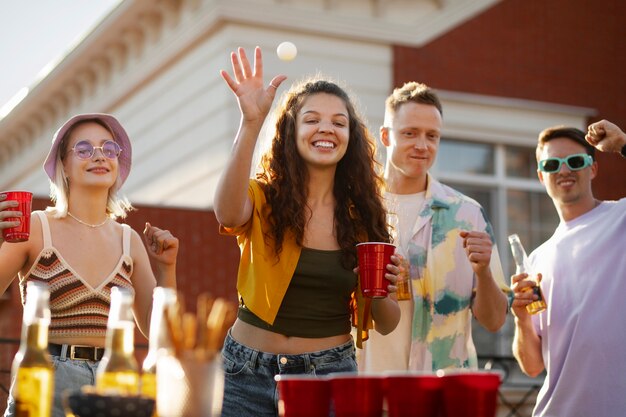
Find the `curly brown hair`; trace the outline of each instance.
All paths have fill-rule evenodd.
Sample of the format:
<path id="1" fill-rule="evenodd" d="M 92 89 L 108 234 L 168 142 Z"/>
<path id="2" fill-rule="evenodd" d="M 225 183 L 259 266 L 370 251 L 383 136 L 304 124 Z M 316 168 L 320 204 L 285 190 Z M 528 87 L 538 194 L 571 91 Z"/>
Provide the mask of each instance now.
<path id="1" fill-rule="evenodd" d="M 374 139 L 345 91 L 335 83 L 321 79 L 309 79 L 296 84 L 284 95 L 281 105 L 276 109 L 277 119 L 271 149 L 262 156 L 261 171 L 256 178 L 263 184 L 267 203 L 264 214 L 270 221 L 276 254 L 280 254 L 285 235 L 288 230 L 294 233 L 297 244 L 302 246 L 306 219 L 307 186 L 308 176 L 304 161 L 298 152 L 295 138 L 297 116 L 307 98 L 313 95 L 323 93 L 337 96 L 345 103 L 349 118 L 349 140 L 346 153 L 337 165 L 333 187 L 336 204 L 334 212 L 335 233 L 342 252 L 342 265 L 351 269 L 356 265 L 356 244 L 365 241 L 390 242 L 390 236 L 386 220 L 386 214 L 381 195 L 382 179 L 378 172 L 380 165 L 375 159 Z"/>

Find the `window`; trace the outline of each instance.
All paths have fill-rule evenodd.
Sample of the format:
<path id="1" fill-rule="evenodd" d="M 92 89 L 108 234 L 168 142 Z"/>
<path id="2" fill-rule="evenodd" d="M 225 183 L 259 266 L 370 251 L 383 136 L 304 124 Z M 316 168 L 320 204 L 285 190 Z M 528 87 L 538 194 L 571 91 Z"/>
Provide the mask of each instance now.
<path id="1" fill-rule="evenodd" d="M 536 179 L 537 177 L 536 173 L 537 165 L 535 157 L 535 152 L 534 148 L 521 147 L 517 146 L 505 146 L 505 164 L 506 176 L 514 178 L 523 178 Z"/>
<path id="2" fill-rule="evenodd" d="M 451 139 L 442 139 L 440 143 L 438 162 L 441 171 L 446 172 L 468 173 L 475 174 L 493 174 L 495 169 L 494 162 L 493 147 L 487 144 L 473 143 Z"/>
<path id="3" fill-rule="evenodd" d="M 505 273 L 509 275 L 514 272 L 512 257 L 508 249 L 507 236 L 512 233 L 519 234 L 523 244 L 529 253 L 551 235 L 558 223 L 558 216 L 551 200 L 537 179 L 534 148 L 456 139 L 443 137 L 440 144 L 437 160 L 433 173 L 440 181 L 475 199 L 483 206 L 494 229 Z"/>
<path id="4" fill-rule="evenodd" d="M 507 285 L 514 270 L 514 264 L 508 245 L 507 235 L 514 233 L 518 234 L 528 253 L 551 236 L 558 223 L 558 216 L 552 202 L 537 178 L 534 148 L 500 143 L 491 143 L 442 137 L 436 164 L 432 172 L 438 180 L 477 200 L 483 207 L 494 229 Z M 504 327 L 496 334 L 486 331 L 476 322 L 473 327 L 473 336 L 479 355 L 495 355 L 510 356 L 514 326 L 510 316 Z"/>
<path id="5" fill-rule="evenodd" d="M 556 210 L 549 196 L 545 193 L 540 193 L 516 189 L 509 189 L 507 192 L 507 202 L 508 234 L 517 233 L 526 249 L 529 253 L 550 237 L 558 224 L 559 220 Z M 511 266 L 508 272 L 514 272 Z M 509 258 L 512 263 L 512 257 Z"/>

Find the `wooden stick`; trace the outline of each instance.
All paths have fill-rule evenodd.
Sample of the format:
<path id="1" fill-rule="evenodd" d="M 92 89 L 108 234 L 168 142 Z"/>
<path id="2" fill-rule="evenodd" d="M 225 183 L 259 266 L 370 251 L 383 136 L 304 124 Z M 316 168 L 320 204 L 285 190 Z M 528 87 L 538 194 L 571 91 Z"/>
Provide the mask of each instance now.
<path id="1" fill-rule="evenodd" d="M 183 342 L 183 346 L 185 350 L 193 350 L 196 345 L 196 334 L 197 324 L 196 315 L 190 312 L 185 312 L 182 317 Z"/>
<path id="2" fill-rule="evenodd" d="M 213 357 L 220 348 L 223 343 L 223 329 L 225 320 L 228 313 L 228 303 L 223 299 L 218 297 L 214 302 L 208 318 L 207 325 L 208 334 L 207 341 L 207 350 L 210 357 Z"/>
<path id="3" fill-rule="evenodd" d="M 184 347 L 183 343 L 183 339 L 182 320 L 180 312 L 180 306 L 178 302 L 175 305 L 167 307 L 165 317 L 168 331 L 174 347 L 175 353 L 178 358 L 181 358 Z"/>
<path id="4" fill-rule="evenodd" d="M 197 301 L 197 323 L 198 327 L 195 354 L 198 360 L 206 360 L 207 356 L 206 351 L 207 343 L 207 324 L 209 313 L 212 307 L 214 300 L 212 296 L 206 292 L 199 295 Z"/>

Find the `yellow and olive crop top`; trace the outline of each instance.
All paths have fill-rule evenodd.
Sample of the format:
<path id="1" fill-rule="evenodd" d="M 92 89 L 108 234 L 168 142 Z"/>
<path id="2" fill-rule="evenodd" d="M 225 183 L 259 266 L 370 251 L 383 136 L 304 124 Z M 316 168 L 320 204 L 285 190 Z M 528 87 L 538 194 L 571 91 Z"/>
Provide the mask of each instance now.
<path id="1" fill-rule="evenodd" d="M 298 246 L 292 233 L 286 232 L 281 254 L 277 257 L 274 251 L 273 242 L 271 238 L 271 226 L 263 213 L 264 206 L 267 204 L 261 184 L 255 180 L 250 180 L 248 194 L 253 204 L 253 212 L 249 221 L 244 225 L 234 228 L 226 228 L 220 225 L 220 233 L 227 235 L 236 236 L 241 252 L 237 283 L 237 288 L 240 298 L 248 309 L 257 317 L 269 325 L 273 325 L 297 267 L 301 254 L 302 248 Z M 351 295 L 349 304 L 351 315 L 351 325 L 357 328 L 357 335 L 356 346 L 362 348 L 362 342 L 368 338 L 368 330 L 374 326 L 371 317 L 371 300 L 363 298 L 355 275 L 357 285 Z"/>
<path id="2" fill-rule="evenodd" d="M 357 282 L 357 275 L 351 270 L 344 268 L 341 264 L 341 250 L 320 250 L 308 248 L 302 248 L 301 253 L 297 266 L 273 324 L 269 324 L 263 321 L 247 308 L 244 298 L 239 309 L 238 316 L 241 320 L 258 327 L 288 336 L 315 338 L 329 337 L 349 333 L 351 329 L 351 313 L 350 304 L 352 293 L 356 290 Z"/>

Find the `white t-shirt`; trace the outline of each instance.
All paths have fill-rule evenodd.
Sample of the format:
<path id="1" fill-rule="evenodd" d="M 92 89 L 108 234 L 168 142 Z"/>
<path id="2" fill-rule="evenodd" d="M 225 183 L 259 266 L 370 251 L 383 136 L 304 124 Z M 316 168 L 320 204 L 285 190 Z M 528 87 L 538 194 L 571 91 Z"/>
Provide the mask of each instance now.
<path id="1" fill-rule="evenodd" d="M 425 191 L 419 193 L 402 195 L 390 193 L 385 193 L 385 201 L 388 213 L 388 220 L 392 228 L 392 234 L 394 237 L 394 241 L 398 248 L 404 253 L 406 253 L 409 241 L 412 236 L 412 230 L 418 218 L 420 209 L 423 205 L 425 197 Z"/>
<path id="2" fill-rule="evenodd" d="M 609 417 L 626 416 L 626 198 L 616 201 L 605 202 L 574 220 L 560 224 L 552 237 L 533 252 L 529 257 L 533 272 L 542 273 L 542 287 L 548 310 L 532 317 L 535 328 L 542 340 L 542 352 L 547 374 L 537 400 L 533 416 L 550 417 Z"/>
<path id="3" fill-rule="evenodd" d="M 409 355 L 411 344 L 411 330 L 413 311 L 413 299 L 398 301 L 401 312 L 400 322 L 394 331 L 385 337 L 375 331 L 370 331 L 367 343 L 368 354 L 359 356 L 359 368 L 374 372 L 391 371 L 403 371 L 408 369 Z M 392 234 L 398 253 L 406 257 L 408 252 L 407 248 L 411 233 L 419 215 L 419 211 L 424 204 L 425 192 L 402 195 L 390 193 L 384 194 L 388 213 L 388 221 L 392 229 Z M 392 347 L 385 341 L 393 341 Z"/>

